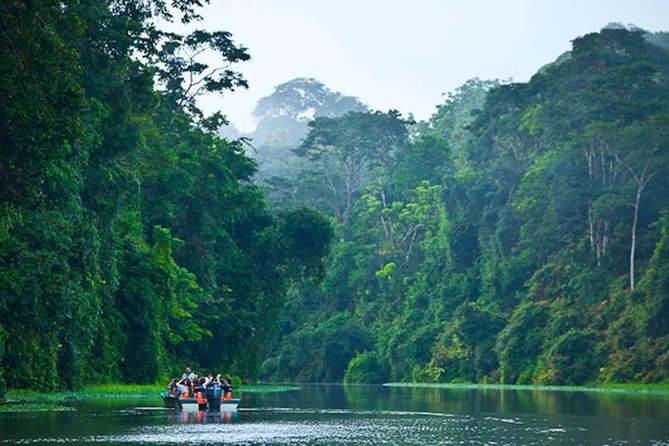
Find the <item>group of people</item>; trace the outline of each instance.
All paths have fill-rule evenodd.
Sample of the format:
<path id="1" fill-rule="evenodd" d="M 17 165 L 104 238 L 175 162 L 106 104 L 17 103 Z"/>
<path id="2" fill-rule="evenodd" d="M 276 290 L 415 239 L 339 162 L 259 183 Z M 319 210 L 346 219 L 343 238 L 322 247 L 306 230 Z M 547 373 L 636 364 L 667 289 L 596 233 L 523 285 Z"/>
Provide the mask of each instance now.
<path id="1" fill-rule="evenodd" d="M 186 367 L 185 371 L 181 379 L 173 378 L 166 388 L 170 394 L 179 398 L 194 398 L 198 400 L 203 399 L 207 388 L 215 388 L 220 390 L 222 398 L 231 398 L 232 392 L 232 387 L 230 382 L 219 374 L 214 377 L 210 372 L 204 377 L 200 377 L 192 371 L 190 367 Z"/>

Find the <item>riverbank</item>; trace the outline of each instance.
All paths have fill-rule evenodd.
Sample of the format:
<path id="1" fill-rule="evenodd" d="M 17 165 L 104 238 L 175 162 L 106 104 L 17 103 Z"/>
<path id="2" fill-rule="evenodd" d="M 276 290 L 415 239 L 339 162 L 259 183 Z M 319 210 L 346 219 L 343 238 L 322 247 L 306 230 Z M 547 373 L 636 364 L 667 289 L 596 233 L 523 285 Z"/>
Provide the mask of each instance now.
<path id="1" fill-rule="evenodd" d="M 76 410 L 72 407 L 81 401 L 137 398 L 155 399 L 159 393 L 163 391 L 165 387 L 161 385 L 137 385 L 115 384 L 107 384 L 103 385 L 90 385 L 79 391 L 43 392 L 31 390 L 25 390 L 9 389 L 6 394 L 5 399 L 0 405 L 0 412 L 31 411 L 67 411 Z M 248 384 L 234 390 L 241 396 L 245 393 L 265 393 L 284 392 L 299 389 L 297 386 L 256 384 Z"/>
<path id="2" fill-rule="evenodd" d="M 569 392 L 588 392 L 632 394 L 664 395 L 669 396 L 669 383 L 657 384 L 605 384 L 589 386 L 558 386 L 524 385 L 484 384 L 462 383 L 385 383 L 384 386 L 391 387 L 437 388 L 452 389 L 515 390 L 529 390 L 546 391 Z"/>

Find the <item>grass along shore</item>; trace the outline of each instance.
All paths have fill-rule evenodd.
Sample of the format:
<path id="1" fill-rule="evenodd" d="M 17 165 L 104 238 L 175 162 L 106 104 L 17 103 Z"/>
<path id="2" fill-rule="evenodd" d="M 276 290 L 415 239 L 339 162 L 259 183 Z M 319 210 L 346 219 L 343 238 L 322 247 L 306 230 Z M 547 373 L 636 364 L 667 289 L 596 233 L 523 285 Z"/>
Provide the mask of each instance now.
<path id="1" fill-rule="evenodd" d="M 165 390 L 165 385 L 138 385 L 116 384 L 89 385 L 78 391 L 67 391 L 45 392 L 30 390 L 9 389 L 5 396 L 5 400 L 0 403 L 0 412 L 31 411 L 67 411 L 76 410 L 71 406 L 80 401 L 100 399 L 116 399 L 139 398 L 156 399 L 159 393 Z M 283 385 L 248 384 L 234 390 L 235 394 L 241 396 L 245 393 L 263 393 L 282 392 L 296 390 L 300 387 Z"/>
<path id="2" fill-rule="evenodd" d="M 535 385 L 515 385 L 493 384 L 455 383 L 385 383 L 384 386 L 391 387 L 435 388 L 452 389 L 512 390 L 575 392 L 589 392 L 610 393 L 633 394 L 664 395 L 669 396 L 669 383 L 653 384 L 639 384 L 635 383 L 627 384 L 603 384 L 588 386 L 557 386 Z"/>

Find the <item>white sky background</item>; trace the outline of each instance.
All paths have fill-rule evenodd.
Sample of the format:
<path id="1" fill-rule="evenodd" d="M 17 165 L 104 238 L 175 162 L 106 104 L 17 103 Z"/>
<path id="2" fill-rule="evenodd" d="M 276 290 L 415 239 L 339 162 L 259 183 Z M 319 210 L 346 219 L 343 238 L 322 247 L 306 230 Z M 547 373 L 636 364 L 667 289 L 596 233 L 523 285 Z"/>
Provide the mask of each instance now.
<path id="1" fill-rule="evenodd" d="M 571 48 L 573 38 L 597 31 L 610 22 L 631 23 L 650 31 L 669 31 L 669 0 L 405 0 L 212 0 L 201 12 L 204 19 L 196 27 L 231 32 L 236 43 L 247 47 L 252 59 L 234 67 L 245 75 L 250 87 L 220 96 L 202 97 L 200 103 L 206 112 L 221 110 L 237 128 L 244 132 L 252 131 L 255 126 L 251 113 L 258 99 L 271 94 L 275 86 L 297 77 L 315 77 L 333 90 L 358 97 L 371 108 L 384 111 L 396 109 L 405 114 L 412 112 L 417 119 L 427 119 L 444 99 L 441 94 L 451 92 L 470 78 L 527 80 L 541 67 Z"/>

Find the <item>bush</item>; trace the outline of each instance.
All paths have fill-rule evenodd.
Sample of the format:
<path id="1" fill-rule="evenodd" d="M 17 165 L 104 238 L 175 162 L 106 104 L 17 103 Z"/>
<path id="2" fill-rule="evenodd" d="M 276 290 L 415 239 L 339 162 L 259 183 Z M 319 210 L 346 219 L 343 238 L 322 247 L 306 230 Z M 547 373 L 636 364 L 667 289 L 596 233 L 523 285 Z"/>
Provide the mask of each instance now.
<path id="1" fill-rule="evenodd" d="M 388 379 L 388 369 L 381 364 L 376 354 L 372 352 L 364 352 L 356 355 L 349 363 L 343 379 L 345 383 L 368 383 L 373 384 L 386 382 Z"/>
<path id="2" fill-rule="evenodd" d="M 529 302 L 520 305 L 516 308 L 510 320 L 498 336 L 496 348 L 499 356 L 501 372 L 501 382 L 507 384 L 517 383 L 521 381 L 525 382 L 529 379 L 528 370 L 533 369 L 540 354 L 544 340 L 544 332 L 550 317 L 550 304 L 546 302 Z"/>
<path id="3" fill-rule="evenodd" d="M 535 374 L 535 383 L 549 385 L 582 385 L 595 379 L 598 371 L 593 356 L 594 346 L 598 335 L 592 330 L 571 329 L 556 339 L 548 350 L 544 359 L 546 367 Z"/>

